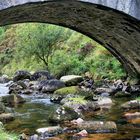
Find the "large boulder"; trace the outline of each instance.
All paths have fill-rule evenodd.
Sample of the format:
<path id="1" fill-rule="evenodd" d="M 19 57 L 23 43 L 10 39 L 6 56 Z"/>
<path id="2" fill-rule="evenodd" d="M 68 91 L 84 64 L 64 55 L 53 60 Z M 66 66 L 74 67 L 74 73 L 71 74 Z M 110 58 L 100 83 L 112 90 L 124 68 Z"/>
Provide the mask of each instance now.
<path id="1" fill-rule="evenodd" d="M 140 107 L 140 101 L 138 100 L 132 100 L 130 101 L 129 101 L 121 105 L 122 108 L 127 109 L 139 109 Z"/>
<path id="2" fill-rule="evenodd" d="M 97 102 L 96 100 L 95 103 L 96 103 L 100 106 L 103 107 L 107 107 L 113 105 L 113 100 L 112 102 L 111 98 L 107 97 L 99 97 Z"/>
<path id="3" fill-rule="evenodd" d="M 2 75 L 0 78 L 0 83 L 6 83 L 10 81 L 10 78 L 6 75 Z"/>
<path id="4" fill-rule="evenodd" d="M 9 94 L 18 94 L 22 91 L 20 90 L 23 90 L 23 87 L 17 83 L 16 82 L 12 82 L 9 86 Z"/>
<path id="5" fill-rule="evenodd" d="M 64 81 L 63 83 L 62 81 L 55 79 L 51 79 L 53 80 L 44 80 L 39 82 L 39 86 L 43 93 L 44 91 L 44 93 L 47 92 L 53 92 L 61 88 L 65 87 Z"/>
<path id="6" fill-rule="evenodd" d="M 116 91 L 115 89 L 107 87 L 99 87 L 101 88 L 96 88 L 95 92 L 98 94 L 107 93 L 110 95 L 114 94 Z"/>
<path id="7" fill-rule="evenodd" d="M 68 76 L 63 76 L 59 79 L 62 81 L 68 86 L 74 86 L 81 82 L 82 80 L 83 82 L 83 77 L 82 76 L 74 75 L 66 75 Z"/>
<path id="8" fill-rule="evenodd" d="M 139 118 L 140 120 L 140 112 L 137 112 L 133 113 L 125 113 L 125 115 L 123 116 L 127 117 L 125 118 L 129 120 Z"/>
<path id="9" fill-rule="evenodd" d="M 49 137 L 57 135 L 62 133 L 62 128 L 59 126 L 48 126 L 50 127 L 41 128 L 37 129 L 36 132 L 42 135 L 44 136 L 42 137 Z"/>
<path id="10" fill-rule="evenodd" d="M 9 106 L 21 103 L 24 103 L 25 101 L 26 100 L 19 95 L 11 94 L 12 95 L 2 96 L 0 99 L 0 101 L 4 103 L 4 104 Z"/>
<path id="11" fill-rule="evenodd" d="M 80 123 L 76 126 L 81 130 L 85 130 L 89 133 L 112 133 L 117 132 L 117 126 L 115 122 L 111 121 L 84 121 Z"/>
<path id="12" fill-rule="evenodd" d="M 0 121 L 5 122 L 11 121 L 14 120 L 14 116 L 13 113 L 4 113 L 0 114 Z"/>
<path id="13" fill-rule="evenodd" d="M 47 80 L 54 79 L 54 75 L 53 77 L 48 71 L 42 70 L 40 71 L 36 71 L 32 76 L 32 80 Z"/>
<path id="14" fill-rule="evenodd" d="M 55 123 L 61 123 L 62 122 L 71 120 L 79 118 L 79 117 L 78 113 L 73 110 L 73 109 L 66 107 L 59 107 L 56 111 L 51 113 L 49 116 L 49 121 Z"/>
<path id="15" fill-rule="evenodd" d="M 63 99 L 61 101 L 61 105 L 62 103 L 64 107 L 66 107 L 70 108 L 79 114 L 85 113 L 87 114 L 88 112 L 93 113 L 95 111 L 100 109 L 99 105 L 91 101 L 89 101 L 85 100 L 83 96 L 79 96 L 75 95 L 71 96 L 73 95 L 68 95 Z"/>
<path id="16" fill-rule="evenodd" d="M 15 75 L 14 73 L 13 81 L 16 82 L 20 80 L 29 79 L 31 79 L 31 75 L 28 71 L 22 70 L 18 70 L 20 71 L 16 71 Z"/>
<path id="17" fill-rule="evenodd" d="M 125 113 L 124 116 L 127 120 L 127 121 L 135 126 L 136 126 L 140 127 L 140 112 L 135 112 L 133 113 Z"/>

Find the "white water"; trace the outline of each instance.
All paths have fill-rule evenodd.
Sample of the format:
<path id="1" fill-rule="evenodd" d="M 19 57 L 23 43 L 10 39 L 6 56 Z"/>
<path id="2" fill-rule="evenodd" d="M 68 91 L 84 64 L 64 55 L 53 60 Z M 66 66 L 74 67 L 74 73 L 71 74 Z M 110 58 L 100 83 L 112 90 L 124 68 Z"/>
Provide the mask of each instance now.
<path id="1" fill-rule="evenodd" d="M 6 85 L 8 84 L 0 84 L 0 97 L 3 96 L 7 95 L 9 91 L 9 89 Z"/>

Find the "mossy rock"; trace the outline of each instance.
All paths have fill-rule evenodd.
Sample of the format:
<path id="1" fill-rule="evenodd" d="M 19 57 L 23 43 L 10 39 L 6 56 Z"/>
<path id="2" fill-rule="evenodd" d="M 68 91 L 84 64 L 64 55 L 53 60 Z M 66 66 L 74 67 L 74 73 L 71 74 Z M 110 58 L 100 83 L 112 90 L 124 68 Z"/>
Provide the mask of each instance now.
<path id="1" fill-rule="evenodd" d="M 70 87 L 66 87 L 59 89 L 54 92 L 54 94 L 64 95 L 73 94 L 77 94 L 81 91 L 80 90 L 77 86 L 72 86 Z"/>
<path id="2" fill-rule="evenodd" d="M 73 86 L 69 87 L 65 87 L 57 90 L 53 93 L 55 94 L 64 96 L 70 94 L 79 95 L 87 97 L 89 96 L 93 96 L 93 93 L 89 91 L 85 91 L 81 89 L 77 86 Z"/>
<path id="3" fill-rule="evenodd" d="M 78 75 L 66 75 L 68 76 L 63 76 L 59 79 L 64 82 L 66 86 L 75 86 L 79 83 L 83 81 L 83 77 Z"/>
<path id="4" fill-rule="evenodd" d="M 19 95 L 11 94 L 12 95 L 8 95 L 1 97 L 0 96 L 0 101 L 3 103 L 5 104 L 3 105 L 10 106 L 12 105 L 12 106 L 16 104 L 24 103 L 25 101 L 25 99 Z"/>
<path id="5" fill-rule="evenodd" d="M 73 104 L 86 104 L 87 102 L 88 101 L 84 99 L 85 97 L 84 96 L 80 96 L 76 95 L 73 96 L 69 94 L 70 95 L 68 95 L 63 99 L 61 100 L 61 104 L 65 104 L 69 102 Z"/>

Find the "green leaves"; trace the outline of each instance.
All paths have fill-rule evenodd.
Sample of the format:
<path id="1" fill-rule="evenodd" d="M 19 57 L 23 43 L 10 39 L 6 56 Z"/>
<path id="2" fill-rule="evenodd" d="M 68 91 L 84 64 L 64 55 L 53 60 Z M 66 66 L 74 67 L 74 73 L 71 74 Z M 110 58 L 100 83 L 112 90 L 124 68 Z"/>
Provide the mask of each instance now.
<path id="1" fill-rule="evenodd" d="M 49 69 L 51 73 L 59 77 L 63 75 L 72 74 L 76 74 L 80 75 L 88 71 L 93 75 L 95 79 L 98 78 L 104 78 L 108 77 L 110 79 L 119 78 L 125 76 L 125 73 L 121 65 L 116 58 L 111 55 L 108 51 L 96 42 L 89 38 L 79 33 L 69 29 L 58 26 L 48 24 L 32 23 L 21 24 L 14 26 L 10 26 L 6 29 L 7 28 L 0 28 L 0 37 L 8 33 L 12 38 L 16 38 L 14 42 L 15 42 L 15 46 L 12 53 L 9 54 L 5 53 L 0 55 L 1 61 L 5 65 L 1 64 L 0 66 L 5 67 L 0 69 L 7 73 L 14 73 L 18 69 L 26 69 L 32 71 L 43 69 Z M 17 32 L 14 35 L 13 32 Z M 12 55 L 10 58 L 10 54 Z"/>

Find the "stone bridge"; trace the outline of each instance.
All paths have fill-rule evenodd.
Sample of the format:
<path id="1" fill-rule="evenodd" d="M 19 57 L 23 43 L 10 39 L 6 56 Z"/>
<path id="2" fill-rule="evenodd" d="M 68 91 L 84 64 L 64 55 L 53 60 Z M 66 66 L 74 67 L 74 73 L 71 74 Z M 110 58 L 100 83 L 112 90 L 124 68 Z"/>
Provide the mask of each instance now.
<path id="1" fill-rule="evenodd" d="M 90 37 L 102 45 L 110 51 L 123 65 L 129 75 L 134 76 L 140 77 L 140 0 L 0 0 L 0 26 L 11 24 L 27 22 L 38 22 L 49 23 L 67 27 L 76 31 L 78 31 Z"/>

